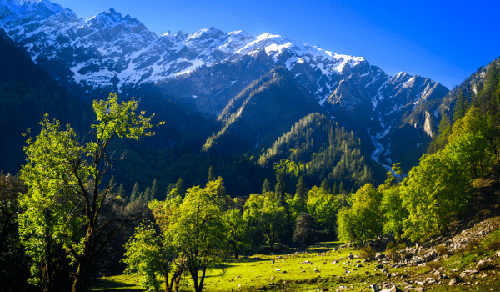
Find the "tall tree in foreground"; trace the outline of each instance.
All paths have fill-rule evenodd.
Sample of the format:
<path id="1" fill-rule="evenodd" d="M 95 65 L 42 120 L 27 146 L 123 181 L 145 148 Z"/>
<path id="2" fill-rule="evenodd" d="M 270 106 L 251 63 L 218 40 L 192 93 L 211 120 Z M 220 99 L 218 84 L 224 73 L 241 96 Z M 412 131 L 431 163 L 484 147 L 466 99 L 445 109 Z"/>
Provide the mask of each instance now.
<path id="1" fill-rule="evenodd" d="M 51 255 L 54 249 L 64 249 L 76 267 L 72 287 L 73 292 L 87 290 L 90 276 L 100 253 L 106 244 L 121 227 L 123 222 L 135 219 L 133 214 L 126 214 L 121 218 L 104 216 L 104 210 L 109 206 L 108 201 L 109 185 L 102 190 L 99 188 L 104 174 L 111 168 L 113 158 L 106 148 L 113 137 L 137 139 L 143 136 L 150 136 L 155 133 L 146 131 L 154 126 L 151 123 L 152 117 L 143 117 L 144 112 L 137 114 L 137 101 L 117 103 L 117 94 L 111 94 L 107 100 L 93 101 L 93 108 L 97 118 L 91 127 L 91 142 L 81 143 L 74 131 L 68 124 L 66 131 L 62 131 L 58 121 L 50 122 L 46 115 L 41 124 L 42 130 L 36 139 L 29 138 L 25 150 L 28 162 L 21 170 L 21 178 L 28 187 L 27 193 L 19 196 L 20 207 L 24 210 L 19 216 L 19 229 L 21 241 L 35 264 L 32 269 L 35 279 L 41 266 L 43 271 L 42 277 L 49 281 L 52 274 L 50 266 L 52 262 Z M 50 285 L 45 287 L 50 291 Z"/>
<path id="2" fill-rule="evenodd" d="M 203 291 L 205 277 L 207 270 L 215 267 L 223 262 L 227 248 L 227 227 L 224 221 L 224 213 L 219 203 L 219 196 L 222 185 L 222 178 L 208 182 L 207 186 L 202 189 L 197 186 L 189 189 L 182 203 L 174 212 L 172 217 L 173 223 L 169 232 L 172 234 L 172 241 L 177 250 L 177 253 L 185 259 L 185 266 L 193 281 L 194 289 L 197 292 Z"/>

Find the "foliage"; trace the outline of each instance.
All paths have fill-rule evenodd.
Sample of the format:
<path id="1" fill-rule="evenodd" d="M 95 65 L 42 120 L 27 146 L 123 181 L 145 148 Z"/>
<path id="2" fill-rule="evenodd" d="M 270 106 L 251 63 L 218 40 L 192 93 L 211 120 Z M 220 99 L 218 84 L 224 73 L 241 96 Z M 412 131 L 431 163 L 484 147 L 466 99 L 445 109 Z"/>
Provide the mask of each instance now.
<path id="1" fill-rule="evenodd" d="M 307 205 L 307 209 L 308 213 L 312 215 L 318 223 L 319 227 L 332 237 L 336 232 L 336 216 L 340 205 L 337 198 L 332 194 L 327 193 L 324 189 L 313 186 L 313 188 L 308 191 Z"/>
<path id="2" fill-rule="evenodd" d="M 80 291 L 86 289 L 93 265 L 102 249 L 120 226 L 115 223 L 132 218 L 125 216 L 123 220 L 103 218 L 102 212 L 106 205 L 109 185 L 102 192 L 99 188 L 103 175 L 110 169 L 112 156 L 107 152 L 108 143 L 116 136 L 138 139 L 142 136 L 151 136 L 153 132 L 146 132 L 153 126 L 150 122 L 151 117 L 145 118 L 142 113 L 136 116 L 137 102 L 131 101 L 118 104 L 116 94 L 111 94 L 107 100 L 93 102 L 93 107 L 98 119 L 91 126 L 91 142 L 81 143 L 74 130 L 68 125 L 66 131 L 61 131 L 59 121 L 50 122 L 46 115 L 41 124 L 42 130 L 34 141 L 30 136 L 24 149 L 28 157 L 28 162 L 21 171 L 21 178 L 28 187 L 28 192 L 18 198 L 23 211 L 19 216 L 19 229 L 21 240 L 34 264 L 32 268 L 33 280 L 38 281 L 37 273 L 40 266 L 44 267 L 42 278 L 45 289 L 50 285 L 52 254 L 54 250 L 61 248 L 67 252 L 76 268 L 72 291 Z"/>
<path id="3" fill-rule="evenodd" d="M 382 199 L 382 195 L 380 191 L 376 189 L 370 184 L 366 184 L 353 195 L 353 203 L 351 209 L 344 208 L 339 211 L 338 220 L 338 228 L 339 238 L 344 241 L 359 241 L 363 243 L 367 240 L 373 238 L 382 234 L 383 224 L 382 217 L 379 209 Z"/>
<path id="4" fill-rule="evenodd" d="M 298 217 L 293 237 L 293 242 L 297 244 L 297 245 L 301 247 L 305 247 L 316 243 L 317 239 L 317 232 L 316 221 L 312 215 L 306 213 L 302 213 Z"/>
<path id="5" fill-rule="evenodd" d="M 179 253 L 185 257 L 186 261 L 186 267 L 192 277 L 195 291 L 202 291 L 207 269 L 214 268 L 224 261 L 224 254 L 227 249 L 226 230 L 226 225 L 224 224 L 223 211 L 218 203 L 218 192 L 222 185 L 222 180 L 219 179 L 214 181 L 208 182 L 206 188 L 193 187 L 187 191 L 186 196 L 175 214 L 175 223 L 171 228 L 173 245 L 175 245 Z M 198 271 L 202 273 L 200 278 Z"/>
<path id="6" fill-rule="evenodd" d="M 158 292 L 162 283 L 159 277 L 168 274 L 168 262 L 167 257 L 168 249 L 164 248 L 163 249 L 162 238 L 156 235 L 156 230 L 150 225 L 144 225 L 142 224 L 136 228 L 133 237 L 131 237 L 126 245 L 126 252 L 124 256 L 123 262 L 127 264 L 127 268 L 124 273 L 130 273 L 135 272 L 142 276 L 141 279 L 141 283 L 146 290 L 153 288 Z"/>
<path id="7" fill-rule="evenodd" d="M 408 218 L 408 211 L 403 205 L 403 200 L 401 196 L 401 187 L 396 183 L 402 181 L 394 176 L 402 177 L 402 171 L 399 166 L 399 164 L 394 164 L 393 169 L 395 175 L 391 172 L 387 172 L 387 178 L 384 184 L 379 186 L 378 190 L 382 192 L 382 200 L 380 208 L 384 216 L 383 230 L 385 235 L 391 233 L 399 240 L 403 231 L 403 223 L 404 219 Z"/>
<path id="8" fill-rule="evenodd" d="M 235 209 L 231 208 L 226 211 L 224 215 L 224 218 L 226 226 L 228 241 L 229 248 L 236 258 L 241 254 L 249 250 L 250 246 L 249 234 L 248 229 L 249 227 L 243 216 L 243 209 Z"/>
<path id="9" fill-rule="evenodd" d="M 289 231 L 285 229 L 287 222 L 287 214 L 284 206 L 280 204 L 279 200 L 274 193 L 268 193 L 261 195 L 258 194 L 250 196 L 244 206 L 247 212 L 244 214 L 245 218 L 249 223 L 251 235 L 254 231 L 263 234 L 266 243 L 273 249 L 274 249 L 276 243 L 284 243 L 283 241 L 285 234 Z"/>
<path id="10" fill-rule="evenodd" d="M 258 162 L 261 166 L 276 164 L 289 176 L 296 177 L 304 176 L 318 184 L 324 179 L 343 181 L 350 187 L 358 187 L 373 180 L 372 173 L 361 152 L 361 141 L 355 137 L 353 132 L 348 132 L 321 114 L 317 113 L 311 113 L 294 124 L 291 130 L 278 139 L 268 151 L 261 155 Z"/>

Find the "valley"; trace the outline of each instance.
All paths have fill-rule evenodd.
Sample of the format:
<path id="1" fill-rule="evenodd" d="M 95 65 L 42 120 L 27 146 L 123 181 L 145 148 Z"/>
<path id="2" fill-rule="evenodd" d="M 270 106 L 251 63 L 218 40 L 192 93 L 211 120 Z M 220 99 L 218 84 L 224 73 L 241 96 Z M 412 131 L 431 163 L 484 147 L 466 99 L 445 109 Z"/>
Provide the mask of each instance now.
<path id="1" fill-rule="evenodd" d="M 332 52 L 318 46 L 268 32 L 254 35 L 240 30 L 226 32 L 213 27 L 184 32 L 156 34 L 138 19 L 111 8 L 88 19 L 50 0 L 0 0 L 0 152 L 0 280 L 8 291 L 206 291 L 443 291 L 494 290 L 500 286 L 499 184 L 500 174 L 500 57 L 489 62 L 452 89 L 424 76 L 402 72 L 391 76 L 365 58 Z"/>

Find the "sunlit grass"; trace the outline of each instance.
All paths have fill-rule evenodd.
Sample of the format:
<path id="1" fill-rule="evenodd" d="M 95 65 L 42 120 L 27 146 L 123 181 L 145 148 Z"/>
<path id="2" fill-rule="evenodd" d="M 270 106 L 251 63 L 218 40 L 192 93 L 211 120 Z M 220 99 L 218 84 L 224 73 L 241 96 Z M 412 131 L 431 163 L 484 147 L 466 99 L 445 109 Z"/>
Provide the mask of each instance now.
<path id="1" fill-rule="evenodd" d="M 204 291 L 257 291 L 261 290 L 272 291 L 315 291 L 322 290 L 335 291 L 342 285 L 350 291 L 371 291 L 369 284 L 378 284 L 389 281 L 397 283 L 398 287 L 403 289 L 401 275 L 424 275 L 428 277 L 433 270 L 430 265 L 424 266 L 393 269 L 388 266 L 383 267 L 391 274 L 397 273 L 396 277 L 389 279 L 383 274 L 381 270 L 376 268 L 377 261 L 365 262 L 360 258 L 348 259 L 349 254 L 358 255 L 362 251 L 351 248 L 334 251 L 333 249 L 339 246 L 340 242 L 331 242 L 316 245 L 309 248 L 306 253 L 292 254 L 256 254 L 247 258 L 229 260 L 223 269 L 215 269 L 208 272 L 205 282 Z M 137 276 L 133 275 L 121 275 L 99 280 L 92 290 L 101 291 L 121 290 L 126 291 L 144 291 Z M 474 286 L 476 281 L 449 286 L 444 281 L 442 286 L 433 285 L 432 288 L 436 291 L 468 291 L 472 289 L 476 291 L 489 291 L 495 287 L 500 287 L 500 279 L 496 277 L 485 281 L 481 281 L 480 286 Z M 190 275 L 185 274 L 181 283 L 181 291 L 194 291 Z M 468 266 L 456 263 L 458 255 L 454 255 L 442 264 L 449 270 L 458 266 L 463 267 Z M 475 260 L 468 260 L 476 255 L 469 254 L 460 256 L 460 260 L 472 265 Z M 335 260 L 340 263 L 331 264 Z M 363 267 L 356 267 L 359 263 Z M 451 265 L 452 261 L 457 265 Z"/>

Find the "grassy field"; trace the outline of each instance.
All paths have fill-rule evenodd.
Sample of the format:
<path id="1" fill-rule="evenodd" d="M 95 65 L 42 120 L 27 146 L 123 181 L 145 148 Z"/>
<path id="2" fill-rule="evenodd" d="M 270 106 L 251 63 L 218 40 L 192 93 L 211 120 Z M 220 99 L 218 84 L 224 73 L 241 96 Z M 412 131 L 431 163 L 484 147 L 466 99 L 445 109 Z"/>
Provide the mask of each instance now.
<path id="1" fill-rule="evenodd" d="M 272 291 L 335 291 L 339 289 L 353 291 L 372 291 L 369 284 L 394 283 L 400 288 L 419 286 L 416 282 L 433 276 L 434 267 L 430 265 L 417 267 L 393 269 L 389 266 L 385 266 L 386 271 L 376 268 L 377 261 L 365 262 L 358 257 L 360 250 L 349 248 L 334 250 L 339 247 L 340 242 L 331 242 L 316 245 L 311 247 L 304 253 L 297 252 L 292 254 L 257 254 L 244 259 L 230 260 L 224 269 L 211 270 L 206 278 L 205 291 L 257 291 L 261 290 Z M 500 291 L 500 275 L 493 275 L 489 273 L 487 278 L 469 281 L 465 280 L 453 286 L 448 286 L 448 281 L 443 280 L 442 285 L 427 285 L 425 290 L 446 291 Z M 109 291 L 113 290 L 130 291 L 144 291 L 140 284 L 139 278 L 135 275 L 119 275 L 111 277 L 99 279 L 93 289 L 95 291 Z M 462 262 L 458 256 L 454 256 L 441 265 L 448 271 L 459 266 L 450 263 Z M 192 282 L 189 276 L 185 275 L 181 283 L 181 291 L 193 291 Z M 407 284 L 408 279 L 413 279 L 413 284 Z M 462 261 L 467 261 L 464 257 Z M 388 278 L 387 274 L 391 274 Z"/>

